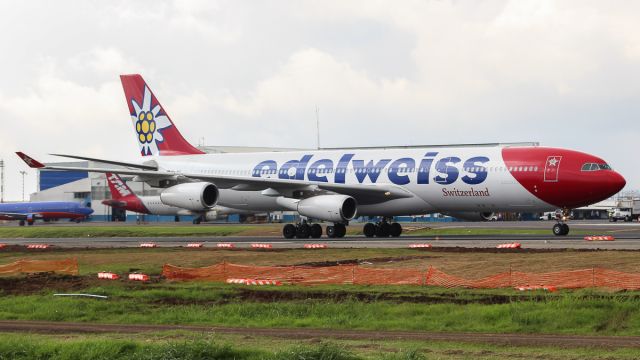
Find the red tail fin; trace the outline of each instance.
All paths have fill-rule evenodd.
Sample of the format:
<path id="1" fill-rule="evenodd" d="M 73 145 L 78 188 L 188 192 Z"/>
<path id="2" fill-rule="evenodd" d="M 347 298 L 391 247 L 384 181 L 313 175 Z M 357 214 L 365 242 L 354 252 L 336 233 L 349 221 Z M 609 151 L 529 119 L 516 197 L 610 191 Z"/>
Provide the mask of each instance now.
<path id="1" fill-rule="evenodd" d="M 127 210 L 146 214 L 150 213 L 143 202 L 117 174 L 109 173 L 105 173 L 111 194 L 112 199 L 102 201 L 102 203 L 106 205 L 118 208 L 123 208 Z"/>
<path id="2" fill-rule="evenodd" d="M 136 131 L 136 138 L 140 148 L 142 156 L 155 155 L 177 155 L 204 154 L 199 150 L 186 141 L 174 125 L 166 112 L 141 76 L 137 74 L 130 75 L 121 75 L 121 80 L 135 131 Z"/>
<path id="3" fill-rule="evenodd" d="M 111 194 L 112 199 L 119 200 L 132 197 L 135 198 L 137 197 L 127 184 L 116 174 L 110 173 L 106 173 L 107 180 Z"/>

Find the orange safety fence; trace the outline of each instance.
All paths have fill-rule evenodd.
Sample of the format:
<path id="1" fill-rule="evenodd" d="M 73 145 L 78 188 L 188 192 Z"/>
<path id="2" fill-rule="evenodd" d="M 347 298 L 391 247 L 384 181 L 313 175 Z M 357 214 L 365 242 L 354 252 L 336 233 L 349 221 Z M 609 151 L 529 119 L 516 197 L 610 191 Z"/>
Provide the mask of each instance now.
<path id="1" fill-rule="evenodd" d="M 200 268 L 184 268 L 168 264 L 163 266 L 163 277 L 172 280 L 199 280 L 224 282 L 231 278 L 245 278 L 275 280 L 290 284 L 303 284 L 307 285 L 324 284 L 389 285 L 423 285 L 427 286 L 477 288 L 496 288 L 538 286 L 550 286 L 567 289 L 597 287 L 632 290 L 640 290 L 640 274 L 622 272 L 601 268 L 597 268 L 540 273 L 530 273 L 515 271 L 509 271 L 477 279 L 470 279 L 448 274 L 433 267 L 425 269 L 396 269 L 367 267 L 356 265 L 344 265 L 324 267 L 290 266 L 253 266 L 225 263 Z"/>
<path id="2" fill-rule="evenodd" d="M 52 272 L 61 274 L 78 275 L 78 264 L 76 259 L 67 259 L 65 260 L 19 260 L 15 262 L 3 265 L 0 265 L 0 275 L 9 275 L 29 273 Z"/>

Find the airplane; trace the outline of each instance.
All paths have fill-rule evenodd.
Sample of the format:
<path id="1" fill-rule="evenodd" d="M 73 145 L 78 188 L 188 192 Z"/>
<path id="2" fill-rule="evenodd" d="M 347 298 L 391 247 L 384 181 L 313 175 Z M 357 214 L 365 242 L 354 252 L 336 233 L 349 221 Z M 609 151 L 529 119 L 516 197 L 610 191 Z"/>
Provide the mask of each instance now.
<path id="1" fill-rule="evenodd" d="M 510 144 L 349 148 L 299 151 L 213 154 L 204 153 L 185 140 L 143 78 L 137 74 L 120 76 L 140 152 L 145 161 L 138 163 L 92 158 L 76 155 L 52 154 L 69 158 L 95 161 L 109 165 L 125 166 L 127 169 L 46 166 L 21 152 L 16 153 L 31 167 L 58 170 L 74 170 L 131 175 L 155 187 L 165 188 L 160 196 L 163 204 L 199 211 L 211 209 L 218 203 L 223 206 L 256 211 L 294 211 L 306 218 L 330 222 L 325 231 L 328 237 L 344 237 L 348 223 L 357 216 L 373 216 L 382 218 L 378 223 L 366 223 L 362 231 L 366 237 L 399 237 L 403 230 L 400 224 L 390 222 L 394 216 L 440 213 L 467 219 L 489 219 L 494 212 L 543 212 L 561 209 L 563 215 L 551 229 L 556 236 L 569 234 L 568 218 L 571 209 L 599 202 L 620 191 L 626 184 L 626 180 L 601 158 L 582 152 L 560 148 Z M 288 238 L 306 238 L 322 234 L 322 226 L 303 221 L 283 226 L 283 237 Z"/>
<path id="2" fill-rule="evenodd" d="M 236 214 L 249 214 L 250 212 L 243 210 L 232 209 L 216 205 L 213 209 L 199 212 L 164 204 L 159 196 L 140 196 L 136 195 L 121 177 L 113 173 L 106 173 L 107 182 L 108 182 L 111 195 L 111 199 L 103 200 L 102 204 L 115 208 L 119 208 L 142 214 L 182 216 L 182 215 L 195 216 L 193 220 L 193 224 L 199 224 L 203 221 L 210 221 L 218 219 L 221 215 Z"/>
<path id="3" fill-rule="evenodd" d="M 45 201 L 43 202 L 32 202 L 4 203 L 0 204 L 0 220 L 19 220 L 19 225 L 24 227 L 25 224 L 33 225 L 36 220 L 71 219 L 79 222 L 85 219 L 94 212 L 90 207 L 86 207 L 77 202 L 67 202 Z"/>

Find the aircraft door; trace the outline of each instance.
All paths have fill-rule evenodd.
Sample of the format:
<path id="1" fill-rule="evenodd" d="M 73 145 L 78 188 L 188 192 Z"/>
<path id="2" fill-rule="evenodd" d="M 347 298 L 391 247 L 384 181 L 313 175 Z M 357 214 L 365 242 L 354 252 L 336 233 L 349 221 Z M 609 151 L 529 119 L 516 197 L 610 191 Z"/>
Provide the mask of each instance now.
<path id="1" fill-rule="evenodd" d="M 544 182 L 559 182 L 559 170 L 562 158 L 562 156 L 548 156 L 545 164 L 544 175 Z"/>

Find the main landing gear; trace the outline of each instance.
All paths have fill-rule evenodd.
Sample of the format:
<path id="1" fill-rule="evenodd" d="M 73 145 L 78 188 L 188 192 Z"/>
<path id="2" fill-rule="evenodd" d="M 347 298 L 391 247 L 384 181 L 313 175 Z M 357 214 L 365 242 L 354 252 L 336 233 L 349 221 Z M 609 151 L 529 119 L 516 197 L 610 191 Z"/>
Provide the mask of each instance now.
<path id="1" fill-rule="evenodd" d="M 402 228 L 400 224 L 396 222 L 391 223 L 390 224 L 386 218 L 376 224 L 372 223 L 366 223 L 363 228 L 363 232 L 366 237 L 390 237 L 399 237 L 402 232 Z"/>
<path id="2" fill-rule="evenodd" d="M 570 210 L 568 209 L 563 209 L 562 211 L 562 215 L 558 218 L 557 219 L 558 222 L 553 226 L 552 230 L 554 235 L 557 236 L 564 236 L 568 235 L 570 230 L 569 226 L 564 222 L 569 219 L 570 214 Z"/>
<path id="3" fill-rule="evenodd" d="M 283 227 L 283 236 L 287 239 L 293 239 L 294 237 L 299 239 L 316 238 L 321 238 L 323 231 L 322 226 L 316 223 L 310 225 L 306 220 L 296 224 L 288 224 Z M 337 223 L 332 226 L 327 226 L 326 229 L 327 236 L 330 238 L 341 238 L 345 236 L 346 232 L 346 225 L 341 223 Z"/>

